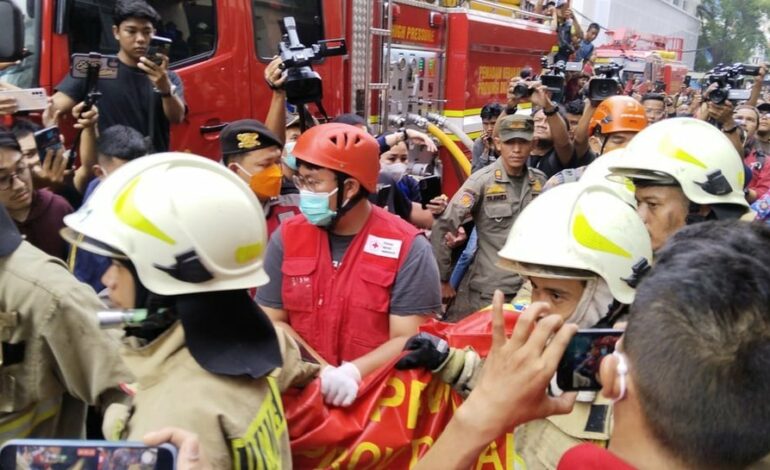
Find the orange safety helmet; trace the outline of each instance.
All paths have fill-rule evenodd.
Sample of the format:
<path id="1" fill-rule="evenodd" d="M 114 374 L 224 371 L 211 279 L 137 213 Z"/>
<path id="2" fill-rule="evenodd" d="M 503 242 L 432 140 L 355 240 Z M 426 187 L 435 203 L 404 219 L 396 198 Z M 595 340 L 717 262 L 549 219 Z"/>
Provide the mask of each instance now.
<path id="1" fill-rule="evenodd" d="M 327 123 L 313 127 L 301 134 L 292 150 L 292 154 L 302 161 L 334 171 L 343 173 L 357 180 L 372 194 L 376 191 L 377 179 L 380 168 L 379 159 L 379 145 L 375 138 L 362 129 L 351 125 L 339 123 Z"/>
<path id="2" fill-rule="evenodd" d="M 644 109 L 639 102 L 631 97 L 623 95 L 616 95 L 602 101 L 595 111 L 591 119 L 589 126 L 589 135 L 593 135 L 597 130 L 603 135 L 618 132 L 639 132 L 645 128 L 648 123 Z"/>

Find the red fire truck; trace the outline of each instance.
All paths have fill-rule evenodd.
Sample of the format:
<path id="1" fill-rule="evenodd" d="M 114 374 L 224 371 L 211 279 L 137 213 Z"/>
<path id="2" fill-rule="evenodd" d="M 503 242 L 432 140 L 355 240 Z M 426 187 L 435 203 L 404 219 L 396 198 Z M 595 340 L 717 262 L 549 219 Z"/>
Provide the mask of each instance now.
<path id="1" fill-rule="evenodd" d="M 687 66 L 681 62 L 683 46 L 683 38 L 639 33 L 633 30 L 620 29 L 606 32 L 610 41 L 596 48 L 594 62 L 598 64 L 613 62 L 623 66 L 623 81 L 639 79 L 642 84 L 641 92 L 651 91 L 657 82 L 665 84 L 665 92 L 671 94 L 678 93 L 688 72 Z"/>
<path id="2" fill-rule="evenodd" d="M 277 52 L 282 33 L 279 25 L 285 16 L 295 17 L 301 41 L 307 46 L 321 39 L 346 38 L 349 53 L 341 57 L 329 57 L 314 68 L 323 78 L 324 106 L 331 116 L 344 112 L 355 112 L 368 117 L 380 132 L 385 129 L 389 116 L 438 116 L 445 119 L 440 127 L 457 130 L 450 138 L 453 142 L 480 131 L 479 109 L 489 101 L 504 102 L 508 80 L 526 65 L 539 69 L 539 59 L 556 40 L 548 18 L 523 11 L 511 0 L 500 2 L 481 0 L 459 1 L 371 0 L 149 0 L 163 18 L 157 34 L 174 39 L 170 51 L 171 65 L 184 81 L 189 113 L 183 124 L 172 127 L 172 149 L 192 152 L 214 158 L 218 158 L 217 133 L 229 121 L 249 117 L 265 119 L 270 93 L 262 78 L 266 65 Z M 1 79 L 22 87 L 44 86 L 50 94 L 69 69 L 71 53 L 116 53 L 117 45 L 112 33 L 113 0 L 14 0 L 26 14 L 26 48 L 34 53 L 19 67 L 10 68 Z M 444 186 L 449 194 L 465 178 L 462 171 L 444 171 Z M 445 149 L 441 160 L 458 168 Z"/>

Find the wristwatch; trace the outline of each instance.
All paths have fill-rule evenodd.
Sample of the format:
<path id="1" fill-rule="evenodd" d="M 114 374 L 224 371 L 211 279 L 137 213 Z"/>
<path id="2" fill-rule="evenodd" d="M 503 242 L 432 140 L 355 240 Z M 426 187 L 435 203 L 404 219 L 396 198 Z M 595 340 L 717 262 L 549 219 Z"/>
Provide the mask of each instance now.
<path id="1" fill-rule="evenodd" d="M 165 93 L 159 93 L 161 97 L 166 98 L 176 94 L 176 91 L 178 87 L 176 85 L 172 84 L 170 88 L 170 91 Z"/>
<path id="2" fill-rule="evenodd" d="M 543 112 L 545 116 L 549 117 L 555 115 L 558 111 L 558 107 L 554 105 L 552 110 L 551 111 L 547 111 L 544 107 L 543 110 Z"/>
<path id="3" fill-rule="evenodd" d="M 407 142 L 409 139 L 410 138 L 407 132 L 407 129 L 402 127 L 402 128 L 398 129 L 401 134 L 402 132 L 403 142 Z"/>
<path id="4" fill-rule="evenodd" d="M 732 128 L 726 129 L 722 129 L 722 132 L 727 134 L 731 134 L 738 130 L 738 125 L 734 125 Z"/>

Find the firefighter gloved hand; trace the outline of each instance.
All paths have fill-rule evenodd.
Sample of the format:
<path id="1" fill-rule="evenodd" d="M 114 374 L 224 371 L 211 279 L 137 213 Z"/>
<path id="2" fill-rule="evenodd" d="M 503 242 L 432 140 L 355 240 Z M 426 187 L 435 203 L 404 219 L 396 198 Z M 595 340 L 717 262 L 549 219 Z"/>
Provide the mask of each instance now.
<path id="1" fill-rule="evenodd" d="M 402 370 L 419 368 L 423 368 L 434 371 L 440 368 L 448 358 L 450 350 L 446 341 L 429 333 L 422 332 L 417 335 L 409 338 L 405 346 L 404 350 L 410 352 L 399 360 L 395 365 L 396 369 Z"/>
<path id="2" fill-rule="evenodd" d="M 323 369 L 320 374 L 321 384 L 321 392 L 326 403 L 336 406 L 347 407 L 353 402 L 357 395 L 360 383 L 362 379 L 360 372 L 355 365 L 349 362 L 344 362 L 338 367 L 328 366 Z"/>

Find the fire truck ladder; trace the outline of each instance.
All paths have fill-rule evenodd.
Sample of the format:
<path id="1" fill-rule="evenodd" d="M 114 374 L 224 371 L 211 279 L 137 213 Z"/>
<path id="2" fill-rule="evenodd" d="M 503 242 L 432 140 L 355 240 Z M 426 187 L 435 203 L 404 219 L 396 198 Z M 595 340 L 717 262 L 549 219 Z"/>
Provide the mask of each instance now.
<path id="1" fill-rule="evenodd" d="M 368 118 L 372 110 L 372 96 L 374 92 L 379 93 L 377 112 L 377 122 L 380 132 L 384 131 L 387 124 L 387 109 L 389 86 L 387 81 L 389 72 L 388 68 L 391 46 L 392 12 L 392 1 L 372 0 L 353 0 L 352 5 L 351 87 L 351 101 L 354 112 Z M 372 82 L 373 63 L 375 54 L 380 57 L 379 82 Z M 375 49 L 376 38 L 380 38 L 383 47 Z"/>

